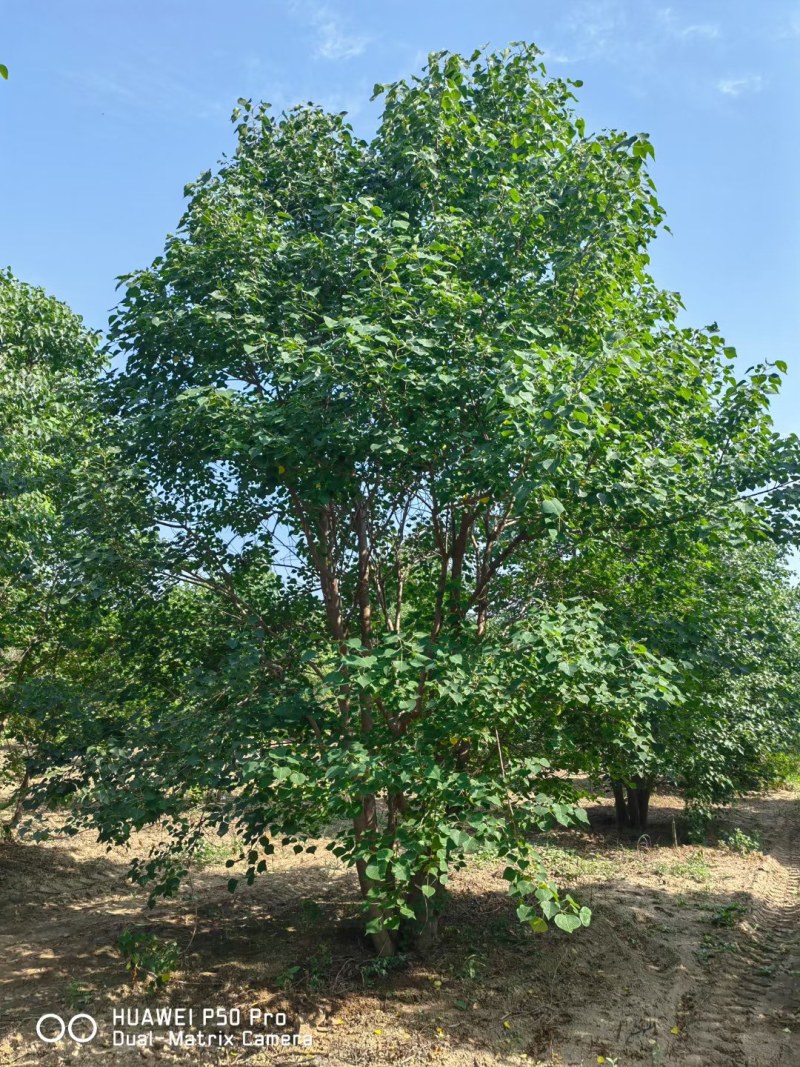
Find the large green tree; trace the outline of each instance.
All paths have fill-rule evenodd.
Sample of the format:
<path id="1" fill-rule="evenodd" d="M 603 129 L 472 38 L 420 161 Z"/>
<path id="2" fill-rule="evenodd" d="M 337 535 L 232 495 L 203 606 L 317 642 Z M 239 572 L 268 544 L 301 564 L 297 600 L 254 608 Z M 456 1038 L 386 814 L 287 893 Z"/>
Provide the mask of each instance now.
<path id="1" fill-rule="evenodd" d="M 240 102 L 235 154 L 187 188 L 187 214 L 153 266 L 128 277 L 111 336 L 126 365 L 114 386 L 126 455 L 148 470 L 172 573 L 239 606 L 255 645 L 266 648 L 257 686 L 235 703 L 207 703 L 179 766 L 203 766 L 204 784 L 226 789 L 227 800 L 208 815 L 223 831 L 234 819 L 244 830 L 248 878 L 265 868 L 276 837 L 299 842 L 344 817 L 332 849 L 357 870 L 377 949 L 392 953 L 404 931 L 421 938 L 432 931 L 450 866 L 477 844 L 492 843 L 509 861 L 507 874 L 523 919 L 574 928 L 589 917 L 542 882 L 525 840 L 532 830 L 579 817 L 566 785 L 530 747 L 530 718 L 566 699 L 586 707 L 588 692 L 579 667 L 603 682 L 606 715 L 621 724 L 636 709 L 677 701 L 672 666 L 623 633 L 616 641 L 592 607 L 548 598 L 531 626 L 517 579 L 532 557 L 578 555 L 586 542 L 666 522 L 764 529 L 771 513 L 790 513 L 791 452 L 758 416 L 775 381 L 761 372 L 739 383 L 728 374 L 718 334 L 676 328 L 677 297 L 658 291 L 647 274 L 647 247 L 663 217 L 645 163 L 653 151 L 645 135 L 589 134 L 571 109 L 575 84 L 546 77 L 535 47 L 498 54 L 433 55 L 420 78 L 376 88 L 386 105 L 373 142 L 359 141 L 343 117 L 305 106 L 274 120 L 266 107 Z M 253 573 L 280 573 L 280 598 L 304 598 L 299 638 L 304 668 L 288 675 L 270 645 L 270 615 L 246 592 Z M 214 759 L 202 754 L 212 736 Z"/>

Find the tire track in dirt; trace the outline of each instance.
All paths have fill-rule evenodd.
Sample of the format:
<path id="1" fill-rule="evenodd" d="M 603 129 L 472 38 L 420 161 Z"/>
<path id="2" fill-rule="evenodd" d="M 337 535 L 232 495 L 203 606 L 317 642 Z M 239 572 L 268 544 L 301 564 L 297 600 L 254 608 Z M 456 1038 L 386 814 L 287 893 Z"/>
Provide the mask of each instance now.
<path id="1" fill-rule="evenodd" d="M 794 1067 L 800 1063 L 800 1008 L 797 976 L 800 972 L 800 801 L 796 795 L 780 794 L 768 823 L 763 813 L 753 821 L 769 844 L 764 861 L 758 866 L 750 891 L 752 910 L 736 931 L 731 932 L 737 951 L 721 954 L 709 972 L 706 988 L 697 991 L 692 1008 L 685 1014 L 683 1041 L 674 1046 L 666 1062 L 689 1067 Z"/>

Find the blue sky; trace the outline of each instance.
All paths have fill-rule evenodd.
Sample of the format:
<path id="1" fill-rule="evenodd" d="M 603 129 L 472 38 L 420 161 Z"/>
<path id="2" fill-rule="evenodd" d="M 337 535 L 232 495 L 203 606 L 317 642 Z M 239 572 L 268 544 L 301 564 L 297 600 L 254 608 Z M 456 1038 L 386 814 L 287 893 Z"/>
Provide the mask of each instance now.
<path id="1" fill-rule="evenodd" d="M 657 151 L 653 172 L 675 236 L 664 235 L 652 248 L 656 281 L 683 294 L 689 321 L 702 326 L 716 320 L 745 365 L 763 358 L 786 360 L 791 368 L 784 395 L 775 405 L 776 425 L 783 431 L 800 430 L 800 360 L 797 341 L 800 318 L 800 209 L 798 205 L 800 0 L 573 0 L 106 0 L 0 0 L 0 60 L 10 68 L 9 82 L 0 82 L 0 264 L 64 299 L 94 326 L 102 327 L 114 302 L 115 276 L 150 262 L 181 215 L 183 187 L 233 146 L 229 115 L 239 95 L 270 100 L 277 110 L 308 99 L 349 113 L 358 133 L 370 135 L 380 106 L 369 102 L 373 84 L 413 74 L 431 49 L 467 50 L 521 39 L 539 44 L 553 73 L 584 80 L 579 106 L 588 126 L 648 131 Z"/>

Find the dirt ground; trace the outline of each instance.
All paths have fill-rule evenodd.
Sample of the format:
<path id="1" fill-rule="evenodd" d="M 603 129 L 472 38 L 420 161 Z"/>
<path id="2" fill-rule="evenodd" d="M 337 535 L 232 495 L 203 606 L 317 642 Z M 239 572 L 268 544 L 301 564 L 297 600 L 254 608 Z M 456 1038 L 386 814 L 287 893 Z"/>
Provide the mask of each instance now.
<path id="1" fill-rule="evenodd" d="M 361 932 L 355 879 L 326 851 L 297 857 L 287 849 L 255 884 L 228 894 L 224 861 L 232 846 L 215 838 L 178 899 L 148 910 L 143 892 L 124 879 L 130 855 L 120 848 L 107 852 L 87 835 L 44 843 L 0 843 L 0 1065 L 172 1063 L 314 1065 L 328 1067 L 544 1065 L 635 1064 L 708 1067 L 800 1065 L 800 793 L 786 791 L 747 798 L 727 813 L 719 831 L 738 829 L 763 841 L 763 852 L 741 854 L 719 845 L 673 847 L 672 820 L 680 816 L 678 800 L 667 796 L 656 799 L 652 830 L 645 839 L 619 839 L 608 803 L 590 806 L 592 830 L 551 835 L 542 848 L 556 880 L 594 910 L 591 927 L 569 936 L 556 930 L 537 937 L 519 925 L 504 889 L 502 861 L 479 857 L 455 877 L 440 944 L 429 957 L 400 959 L 387 966 L 373 959 Z M 142 929 L 178 944 L 180 966 L 165 990 L 154 996 L 132 985 L 116 942 L 123 931 Z M 195 1023 L 183 1031 L 216 1035 L 212 1046 L 169 1044 L 170 1025 L 114 1023 L 115 1009 L 195 1008 Z M 67 1021 L 80 1012 L 97 1020 L 97 1036 L 89 1043 L 40 1041 L 34 1027 L 45 1012 Z M 286 1024 L 249 1027 L 250 1011 L 286 1012 Z M 203 1007 L 242 1012 L 241 1018 L 200 1026 Z M 258 1047 L 242 1034 L 247 1031 L 295 1041 L 293 1045 Z M 114 1047 L 116 1040 L 153 1039 L 153 1045 Z M 58 1020 L 48 1020 L 42 1032 L 51 1037 Z M 78 1037 L 91 1022 L 76 1020 Z"/>

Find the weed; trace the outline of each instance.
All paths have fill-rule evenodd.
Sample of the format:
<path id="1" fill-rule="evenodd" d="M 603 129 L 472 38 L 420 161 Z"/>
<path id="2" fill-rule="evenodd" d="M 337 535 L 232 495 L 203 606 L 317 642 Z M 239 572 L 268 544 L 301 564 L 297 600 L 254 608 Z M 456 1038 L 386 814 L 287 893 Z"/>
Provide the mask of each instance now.
<path id="1" fill-rule="evenodd" d="M 291 989 L 297 985 L 302 975 L 303 968 L 299 965 L 293 965 L 278 974 L 275 979 L 277 987 L 284 991 Z"/>
<path id="2" fill-rule="evenodd" d="M 660 863 L 653 866 L 656 873 L 689 880 L 699 883 L 707 883 L 711 876 L 711 869 L 706 860 L 702 850 L 696 850 L 685 859 L 674 863 Z"/>
<path id="3" fill-rule="evenodd" d="M 318 993 L 325 988 L 329 980 L 331 966 L 333 958 L 328 946 L 321 946 L 308 960 L 306 964 L 296 964 L 288 967 L 276 976 L 275 981 L 278 988 L 284 991 L 302 988 L 311 993 Z"/>
<path id="4" fill-rule="evenodd" d="M 372 987 L 376 980 L 385 980 L 391 972 L 405 969 L 408 965 L 407 957 L 402 955 L 379 957 L 369 961 L 360 968 L 362 980 L 365 987 Z"/>
<path id="5" fill-rule="evenodd" d="M 118 946 L 127 967 L 131 974 L 131 980 L 133 984 L 145 977 L 148 992 L 155 992 L 164 988 L 170 980 L 178 964 L 180 953 L 177 943 L 171 940 L 166 941 L 153 934 L 143 930 L 133 930 L 127 929 L 118 938 Z"/>
<path id="6" fill-rule="evenodd" d="M 79 1010 L 85 1008 L 93 1002 L 94 998 L 94 993 L 90 988 L 73 979 L 69 983 L 65 992 L 64 1000 L 67 1007 L 73 1010 Z"/>
<path id="7" fill-rule="evenodd" d="M 714 934 L 704 934 L 702 942 L 696 953 L 698 960 L 702 963 L 706 963 L 713 957 L 723 953 L 731 953 L 739 951 L 736 942 L 725 940 Z"/>
<path id="8" fill-rule="evenodd" d="M 729 928 L 734 926 L 746 912 L 746 908 L 739 904 L 734 903 L 723 906 L 716 911 L 711 920 L 712 925 Z"/>
<path id="9" fill-rule="evenodd" d="M 497 862 L 500 858 L 496 848 L 489 845 L 480 845 L 470 852 L 469 857 L 470 863 L 479 866 L 483 866 Z"/>
<path id="10" fill-rule="evenodd" d="M 487 965 L 486 957 L 481 953 L 471 953 L 466 957 L 457 973 L 456 977 L 462 980 L 468 980 L 475 981 L 482 977 L 485 972 Z"/>
<path id="11" fill-rule="evenodd" d="M 199 869 L 222 864 L 240 850 L 240 844 L 237 840 L 218 841 L 208 838 L 203 838 L 193 849 L 189 858 L 194 866 Z"/>
<path id="12" fill-rule="evenodd" d="M 723 834 L 720 839 L 723 846 L 730 851 L 742 854 L 746 854 L 763 851 L 763 842 L 761 836 L 758 832 L 749 835 L 739 828 L 736 828 L 728 834 Z"/>
<path id="13" fill-rule="evenodd" d="M 570 881 L 584 877 L 608 878 L 615 872 L 615 865 L 611 860 L 596 856 L 586 856 L 574 851 L 558 847 L 544 845 L 536 847 L 544 865 L 554 878 L 561 880 Z"/>
<path id="14" fill-rule="evenodd" d="M 318 993 L 327 983 L 332 962 L 332 954 L 327 947 L 323 946 L 310 958 L 307 969 L 306 985 L 310 993 Z"/>

